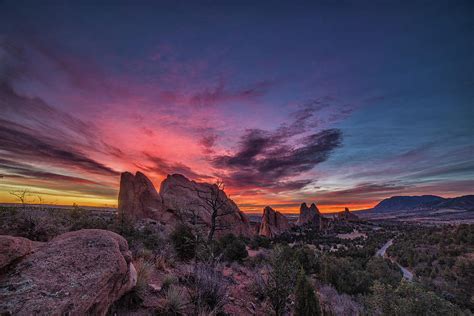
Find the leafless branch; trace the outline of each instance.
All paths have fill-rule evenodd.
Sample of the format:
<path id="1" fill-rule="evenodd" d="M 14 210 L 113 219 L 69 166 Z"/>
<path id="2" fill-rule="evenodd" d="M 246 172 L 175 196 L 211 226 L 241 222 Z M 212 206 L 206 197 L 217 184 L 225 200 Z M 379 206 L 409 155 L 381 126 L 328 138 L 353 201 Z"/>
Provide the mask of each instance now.
<path id="1" fill-rule="evenodd" d="M 25 188 L 26 189 L 20 190 L 10 191 L 9 194 L 14 196 L 22 205 L 23 208 L 27 207 L 26 206 L 27 201 L 29 194 L 30 196 L 29 189 Z"/>

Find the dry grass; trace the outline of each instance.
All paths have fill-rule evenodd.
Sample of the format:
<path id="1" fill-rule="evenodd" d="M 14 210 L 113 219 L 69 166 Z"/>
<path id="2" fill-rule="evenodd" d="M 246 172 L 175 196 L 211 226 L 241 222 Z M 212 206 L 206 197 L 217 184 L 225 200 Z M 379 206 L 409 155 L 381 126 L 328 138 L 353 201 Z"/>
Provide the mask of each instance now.
<path id="1" fill-rule="evenodd" d="M 176 286 L 170 286 L 165 294 L 164 301 L 163 305 L 158 314 L 169 315 L 184 315 L 188 304 L 188 300 L 185 292 L 183 289 Z"/>
<path id="2" fill-rule="evenodd" d="M 167 275 L 163 280 L 162 284 L 162 288 L 165 290 L 169 289 L 170 288 L 174 285 L 178 283 L 178 280 L 176 276 L 172 275 Z"/>
<path id="3" fill-rule="evenodd" d="M 224 306 L 227 302 L 227 283 L 221 272 L 217 270 L 214 265 L 201 263 L 195 266 L 192 273 L 188 277 L 188 281 L 190 289 L 191 301 L 195 306 L 195 310 L 199 313 L 201 312 L 207 315 L 218 314 L 222 311 Z"/>
<path id="4" fill-rule="evenodd" d="M 153 270 L 153 264 L 149 261 L 147 261 L 143 259 L 138 259 L 134 264 L 135 267 L 137 272 L 137 281 L 136 285 L 135 290 L 139 295 L 143 293 L 147 288 L 150 277 Z"/>
<path id="5" fill-rule="evenodd" d="M 176 265 L 175 257 L 173 256 L 172 251 L 169 250 L 171 249 L 166 248 L 156 255 L 155 256 L 154 260 L 155 268 L 160 271 L 163 271 L 174 268 Z"/>

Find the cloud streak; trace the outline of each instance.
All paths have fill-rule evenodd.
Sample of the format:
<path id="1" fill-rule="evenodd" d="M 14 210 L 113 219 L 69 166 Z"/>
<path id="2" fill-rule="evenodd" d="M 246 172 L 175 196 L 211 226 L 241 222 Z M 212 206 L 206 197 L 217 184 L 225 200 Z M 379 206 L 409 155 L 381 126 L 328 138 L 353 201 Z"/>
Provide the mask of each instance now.
<path id="1" fill-rule="evenodd" d="M 66 146 L 62 146 L 53 143 L 45 137 L 37 136 L 34 131 L 20 126 L 17 124 L 4 120 L 0 120 L 0 150 L 6 153 L 6 156 L 19 159 L 23 159 L 34 156 L 36 161 L 41 162 L 57 164 L 66 167 L 78 168 L 88 172 L 111 176 L 118 176 L 118 172 L 88 157 L 82 153 Z"/>
<path id="2" fill-rule="evenodd" d="M 29 179 L 31 178 L 43 180 L 58 181 L 65 181 L 73 183 L 81 184 L 85 184 L 98 185 L 99 183 L 82 178 L 64 175 L 41 170 L 38 169 L 30 165 L 18 163 L 17 162 L 4 159 L 0 159 L 0 168 L 6 173 L 1 176 L 8 178 L 22 178 Z"/>
<path id="3" fill-rule="evenodd" d="M 160 176 L 165 177 L 170 174 L 178 173 L 183 175 L 189 178 L 200 181 L 211 180 L 212 176 L 200 174 L 194 171 L 188 166 L 180 162 L 170 162 L 163 158 L 146 153 L 144 153 L 145 157 L 146 157 L 148 162 L 151 162 L 151 166 L 150 164 L 144 165 L 143 164 L 137 165 L 140 169 L 146 172 L 152 173 Z"/>
<path id="4" fill-rule="evenodd" d="M 321 107 L 312 105 L 303 108 L 292 114 L 293 119 L 291 122 L 282 124 L 279 128 L 272 132 L 259 129 L 249 129 L 241 136 L 237 148 L 231 153 L 212 157 L 212 163 L 214 167 L 226 172 L 224 179 L 233 186 L 237 187 L 270 188 L 276 190 L 294 190 L 299 189 L 311 183 L 311 179 L 291 180 L 308 171 L 328 159 L 332 151 L 342 145 L 342 132 L 337 129 L 326 129 L 315 133 L 309 125 L 313 116 Z"/>

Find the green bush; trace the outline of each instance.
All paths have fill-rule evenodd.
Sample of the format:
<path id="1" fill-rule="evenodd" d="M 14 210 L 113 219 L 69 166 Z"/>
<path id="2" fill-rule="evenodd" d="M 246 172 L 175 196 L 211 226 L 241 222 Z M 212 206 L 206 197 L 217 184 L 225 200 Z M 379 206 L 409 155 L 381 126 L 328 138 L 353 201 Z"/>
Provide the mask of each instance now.
<path id="1" fill-rule="evenodd" d="M 260 248 L 266 248 L 266 249 L 270 248 L 271 242 L 267 237 L 256 235 L 258 236 L 256 236 L 250 240 L 248 244 L 250 249 L 254 250 L 258 250 Z"/>
<path id="2" fill-rule="evenodd" d="M 162 307 L 158 311 L 157 315 L 185 315 L 186 304 L 188 304 L 186 294 L 184 290 L 180 288 L 174 286 L 170 286 L 166 291 L 164 299 L 164 303 Z"/>
<path id="3" fill-rule="evenodd" d="M 145 226 L 144 228 L 140 229 L 130 220 L 120 220 L 114 225 L 112 225 L 111 230 L 123 236 L 127 241 L 132 252 L 134 257 L 141 256 L 146 253 L 153 254 L 158 254 L 162 249 L 163 241 L 160 235 L 152 230 L 149 226 Z"/>
<path id="4" fill-rule="evenodd" d="M 369 260 L 366 266 L 366 269 L 374 280 L 378 280 L 385 284 L 390 284 L 395 285 L 399 283 L 402 278 L 402 274 L 400 270 L 397 265 L 388 260 L 381 257 L 374 257 Z"/>
<path id="5" fill-rule="evenodd" d="M 287 302 L 289 295 L 293 292 L 295 284 L 295 280 L 298 267 L 298 262 L 294 258 L 292 250 L 286 246 L 279 246 L 274 249 L 270 261 L 271 270 L 269 272 L 268 278 L 265 285 L 265 291 L 269 299 L 271 305 L 274 311 L 277 316 L 282 315 L 286 312 Z"/>
<path id="6" fill-rule="evenodd" d="M 298 275 L 295 292 L 295 316 L 317 316 L 321 314 L 318 298 L 316 297 L 314 289 L 306 277 L 305 272 L 302 267 Z"/>
<path id="7" fill-rule="evenodd" d="M 438 296 L 434 293 L 426 290 L 414 283 L 403 281 L 396 287 L 383 284 L 377 281 L 372 288 L 372 293 L 366 301 L 366 306 L 369 314 L 382 315 L 445 315 L 461 315 L 460 309 L 454 305 Z"/>
<path id="8" fill-rule="evenodd" d="M 299 263 L 301 267 L 303 267 L 306 272 L 310 274 L 319 273 L 320 269 L 320 258 L 316 252 L 316 251 L 309 247 L 309 246 L 306 245 L 297 249 L 296 248 L 295 255 L 296 259 Z"/>
<path id="9" fill-rule="evenodd" d="M 186 225 L 182 224 L 176 227 L 171 234 L 170 238 L 177 255 L 180 260 L 186 261 L 191 259 L 195 257 L 196 253 L 196 246 L 195 237 L 192 233 L 190 228 Z"/>
<path id="10" fill-rule="evenodd" d="M 220 239 L 218 243 L 218 247 L 223 256 L 225 260 L 230 261 L 237 261 L 241 262 L 245 258 L 248 256 L 248 252 L 247 252 L 245 243 L 234 235 L 232 234 L 228 234 Z"/>
<path id="11" fill-rule="evenodd" d="M 172 285 L 174 285 L 178 283 L 178 278 L 176 276 L 172 275 L 167 275 L 164 279 L 162 283 L 162 288 L 165 290 L 169 289 Z"/>
<path id="12" fill-rule="evenodd" d="M 353 295 L 356 294 L 363 294 L 368 293 L 373 280 L 370 274 L 365 269 L 361 262 L 350 257 L 339 257 L 327 255 L 322 258 L 320 276 L 323 282 L 332 284 L 338 291 Z"/>

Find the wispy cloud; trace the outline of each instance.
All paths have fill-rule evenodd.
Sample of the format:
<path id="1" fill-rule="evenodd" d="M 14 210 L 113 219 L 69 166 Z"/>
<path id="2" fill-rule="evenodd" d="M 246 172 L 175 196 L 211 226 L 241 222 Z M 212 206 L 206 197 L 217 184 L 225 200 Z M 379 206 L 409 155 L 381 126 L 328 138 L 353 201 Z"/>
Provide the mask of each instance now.
<path id="1" fill-rule="evenodd" d="M 48 163 L 57 164 L 63 167 L 78 168 L 88 172 L 106 175 L 118 175 L 118 172 L 88 157 L 84 154 L 66 145 L 62 146 L 56 143 L 52 143 L 50 139 L 35 135 L 33 130 L 29 130 L 9 121 L 0 120 L 0 150 L 4 152 L 6 157 L 8 157 L 20 160 L 34 158 L 34 161 Z"/>
<path id="2" fill-rule="evenodd" d="M 194 171 L 188 166 L 180 162 L 171 162 L 167 160 L 157 156 L 151 155 L 153 154 L 144 153 L 146 160 L 142 163 L 137 165 L 138 168 L 146 172 L 157 175 L 161 176 L 165 176 L 169 174 L 174 174 L 176 173 L 181 174 L 191 179 L 203 181 L 204 180 L 211 180 L 213 176 L 200 174 Z"/>
<path id="3" fill-rule="evenodd" d="M 65 181 L 73 183 L 82 184 L 87 184 L 98 185 L 99 183 L 89 180 L 77 177 L 54 173 L 42 170 L 30 165 L 4 159 L 0 159 L 0 169 L 6 173 L 1 176 L 8 178 L 13 178 L 36 179 L 56 181 Z"/>
<path id="4" fill-rule="evenodd" d="M 249 129 L 241 136 L 237 147 L 232 153 L 212 157 L 213 166 L 225 172 L 224 179 L 233 186 L 245 188 L 270 188 L 277 191 L 297 190 L 311 183 L 311 179 L 295 179 L 300 175 L 312 169 L 317 165 L 327 160 L 332 151 L 342 144 L 342 132 L 337 129 L 328 129 L 315 132 L 315 126 L 310 124 L 313 120 L 313 116 L 324 106 L 315 102 L 293 113 L 290 121 L 284 123 L 274 131 L 268 131 L 260 129 Z"/>

